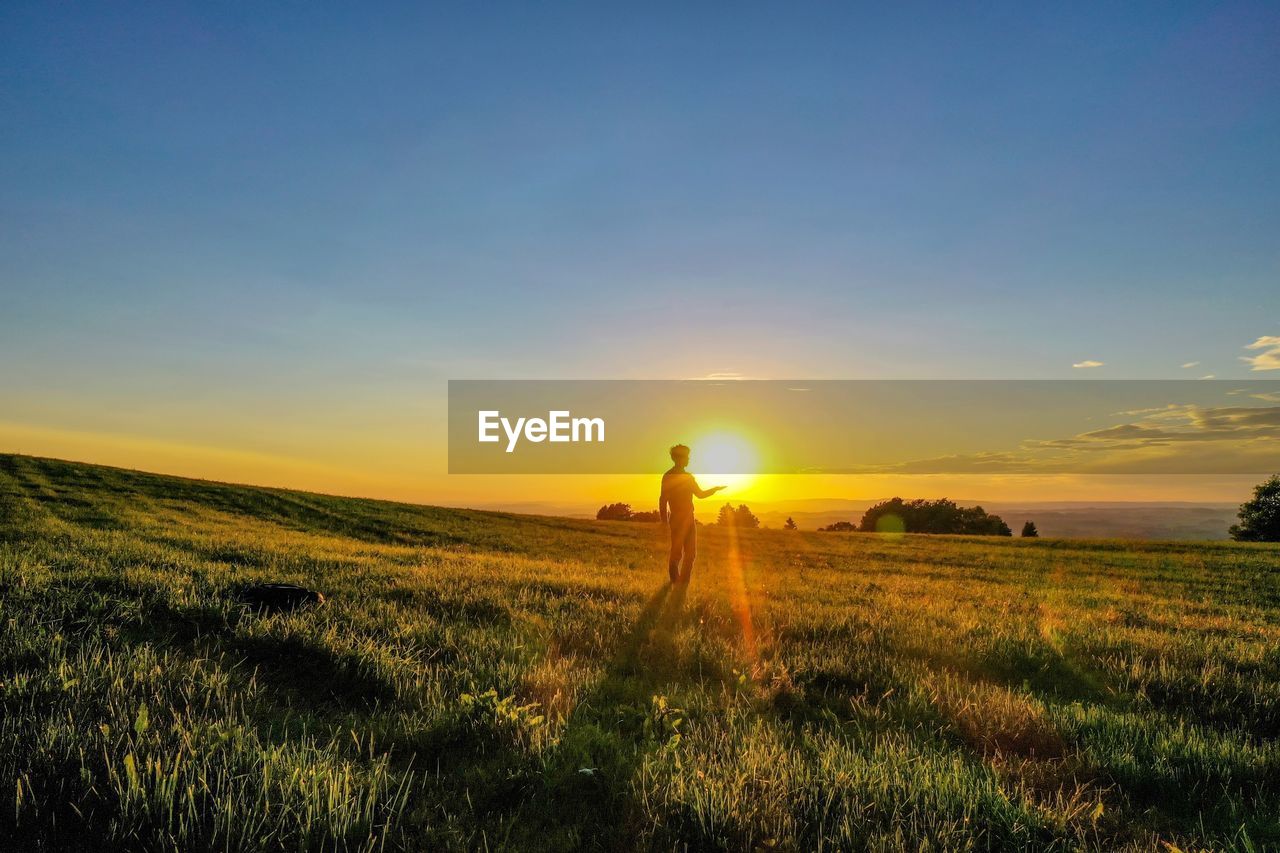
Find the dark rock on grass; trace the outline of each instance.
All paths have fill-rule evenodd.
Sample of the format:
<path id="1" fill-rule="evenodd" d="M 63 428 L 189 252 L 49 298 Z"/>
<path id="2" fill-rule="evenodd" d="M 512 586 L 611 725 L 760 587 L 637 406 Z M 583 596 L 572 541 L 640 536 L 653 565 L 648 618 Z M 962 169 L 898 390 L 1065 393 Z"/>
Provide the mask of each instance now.
<path id="1" fill-rule="evenodd" d="M 297 585 L 282 583 L 262 583 L 244 587 L 239 590 L 236 596 L 240 602 L 258 610 L 270 613 L 287 612 L 310 606 L 319 606 L 326 600 L 322 593 Z"/>

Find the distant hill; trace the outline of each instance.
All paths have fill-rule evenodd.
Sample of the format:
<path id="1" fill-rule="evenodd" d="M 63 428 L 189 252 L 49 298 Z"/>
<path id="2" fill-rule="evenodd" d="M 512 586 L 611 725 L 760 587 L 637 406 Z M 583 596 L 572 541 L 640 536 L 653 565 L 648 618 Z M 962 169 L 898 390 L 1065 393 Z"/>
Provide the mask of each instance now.
<path id="1" fill-rule="evenodd" d="M 981 505 L 989 512 L 1000 516 L 1017 531 L 1025 520 L 1034 520 L 1042 536 L 1052 538 L 1112 538 L 1146 540 L 1226 540 L 1228 527 L 1236 520 L 1238 505 L 1219 503 L 1198 504 L 1182 502 L 1042 502 L 1010 503 L 991 502 L 978 499 L 957 499 L 961 506 Z M 814 529 L 839 521 L 858 522 L 867 508 L 879 501 L 849 501 L 833 508 L 817 508 L 812 501 L 809 509 L 794 508 L 791 504 L 753 504 L 752 508 L 766 526 L 781 527 L 788 516 L 794 518 L 801 529 Z"/>
<path id="2" fill-rule="evenodd" d="M 989 512 L 999 515 L 1017 531 L 1025 520 L 1035 520 L 1041 536 L 1052 538 L 1113 538 L 1143 540 L 1226 540 L 1228 527 L 1237 520 L 1238 503 L 1082 501 L 995 502 L 974 498 L 960 498 L 955 501 L 962 506 L 981 505 Z M 766 527 L 782 527 L 789 516 L 794 519 L 801 530 L 813 530 L 840 521 L 858 522 L 867 508 L 881 500 L 852 500 L 818 498 L 780 502 L 748 502 Z M 479 508 L 501 511 L 593 519 L 596 508 L 567 503 L 537 502 L 496 502 Z M 701 515 L 709 518 L 721 502 L 712 500 L 702 509 Z"/>

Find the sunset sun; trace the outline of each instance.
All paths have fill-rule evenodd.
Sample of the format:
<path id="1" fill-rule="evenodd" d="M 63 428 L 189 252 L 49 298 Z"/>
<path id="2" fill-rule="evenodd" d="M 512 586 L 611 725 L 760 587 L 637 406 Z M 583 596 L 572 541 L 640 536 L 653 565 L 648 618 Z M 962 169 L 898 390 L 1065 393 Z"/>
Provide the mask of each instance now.
<path id="1" fill-rule="evenodd" d="M 759 465 L 759 457 L 754 447 L 743 436 L 730 432 L 715 432 L 700 437 L 691 443 L 693 455 L 693 467 L 702 476 L 710 478 L 732 490 L 738 490 L 751 485 Z"/>

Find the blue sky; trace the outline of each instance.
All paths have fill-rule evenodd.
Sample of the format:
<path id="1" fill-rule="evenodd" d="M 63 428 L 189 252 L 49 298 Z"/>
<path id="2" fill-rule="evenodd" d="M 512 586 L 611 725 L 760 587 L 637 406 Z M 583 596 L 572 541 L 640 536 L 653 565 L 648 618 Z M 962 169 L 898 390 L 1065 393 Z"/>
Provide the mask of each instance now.
<path id="1" fill-rule="evenodd" d="M 1167 377 L 1248 375 L 1244 345 L 1280 333 L 1280 14 L 1275 4 L 913 4 L 886 9 L 846 4 L 233 4 L 9 4 L 0 9 L 0 357 L 11 368 L 0 381 L 14 423 L 268 448 L 287 445 L 319 417 L 335 428 L 440 419 L 445 378 L 680 377 L 730 371 L 758 377 Z M 215 414 L 258 412 L 238 433 Z"/>

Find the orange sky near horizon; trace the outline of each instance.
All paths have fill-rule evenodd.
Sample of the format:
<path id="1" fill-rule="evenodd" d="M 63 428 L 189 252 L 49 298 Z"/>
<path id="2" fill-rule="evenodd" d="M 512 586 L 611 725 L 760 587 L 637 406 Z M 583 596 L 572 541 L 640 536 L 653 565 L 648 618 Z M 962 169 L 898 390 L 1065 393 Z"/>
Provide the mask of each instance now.
<path id="1" fill-rule="evenodd" d="M 567 512 L 588 513 L 605 502 L 626 501 L 641 509 L 656 503 L 658 477 L 666 465 L 662 453 L 655 454 L 653 475 L 447 475 L 443 450 L 406 454 L 401 446 L 350 441 L 321 453 L 317 447 L 301 447 L 296 455 L 118 434 L 56 429 L 0 421 L 0 450 L 204 479 L 436 505 L 526 508 L 531 503 L 553 505 Z M 868 500 L 898 495 L 999 503 L 1051 501 L 1172 501 L 1237 502 L 1247 499 L 1253 478 L 1227 475 L 884 475 L 760 475 L 735 483 L 720 497 L 730 502 L 782 503 L 818 499 Z M 723 500 L 714 499 L 701 506 L 701 514 L 712 514 Z M 705 485 L 713 485 L 714 475 L 701 475 Z"/>

